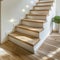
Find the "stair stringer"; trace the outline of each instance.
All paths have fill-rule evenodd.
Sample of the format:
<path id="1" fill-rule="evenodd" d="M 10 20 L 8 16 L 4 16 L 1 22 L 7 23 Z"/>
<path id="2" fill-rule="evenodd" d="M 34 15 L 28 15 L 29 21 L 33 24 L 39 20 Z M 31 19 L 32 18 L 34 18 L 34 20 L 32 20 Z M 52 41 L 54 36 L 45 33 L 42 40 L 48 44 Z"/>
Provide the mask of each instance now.
<path id="1" fill-rule="evenodd" d="M 44 30 L 43 31 L 39 33 L 39 36 L 40 40 L 34 47 L 34 49 L 35 53 L 38 49 L 43 43 L 52 31 L 52 19 L 56 14 L 56 0 L 54 0 L 53 5 L 51 7 L 51 11 L 50 9 L 49 14 L 46 18 L 46 24 L 45 22 L 43 26 Z"/>

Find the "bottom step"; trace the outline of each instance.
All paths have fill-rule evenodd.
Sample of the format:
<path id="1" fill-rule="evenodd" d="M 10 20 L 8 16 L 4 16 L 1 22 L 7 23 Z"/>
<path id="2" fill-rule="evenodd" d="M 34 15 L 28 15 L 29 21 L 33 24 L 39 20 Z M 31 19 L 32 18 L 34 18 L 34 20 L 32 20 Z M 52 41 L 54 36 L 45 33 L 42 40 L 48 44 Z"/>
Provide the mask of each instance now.
<path id="1" fill-rule="evenodd" d="M 22 47 L 33 53 L 34 53 L 34 48 L 35 44 L 37 44 L 39 40 L 38 38 L 34 37 L 24 34 L 16 32 L 9 34 L 9 40 Z"/>

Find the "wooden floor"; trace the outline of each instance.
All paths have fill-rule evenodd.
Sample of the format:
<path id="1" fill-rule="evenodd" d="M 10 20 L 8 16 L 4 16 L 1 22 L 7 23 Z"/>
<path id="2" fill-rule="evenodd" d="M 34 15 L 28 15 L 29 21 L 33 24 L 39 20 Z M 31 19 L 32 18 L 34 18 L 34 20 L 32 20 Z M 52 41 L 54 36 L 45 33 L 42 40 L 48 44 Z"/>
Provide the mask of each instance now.
<path id="1" fill-rule="evenodd" d="M 22 48 L 9 41 L 8 41 L 2 45 L 0 47 L 0 60 L 60 60 L 60 34 L 54 33 L 52 33 L 45 41 L 43 44 L 36 53 L 37 54 L 33 54 Z"/>

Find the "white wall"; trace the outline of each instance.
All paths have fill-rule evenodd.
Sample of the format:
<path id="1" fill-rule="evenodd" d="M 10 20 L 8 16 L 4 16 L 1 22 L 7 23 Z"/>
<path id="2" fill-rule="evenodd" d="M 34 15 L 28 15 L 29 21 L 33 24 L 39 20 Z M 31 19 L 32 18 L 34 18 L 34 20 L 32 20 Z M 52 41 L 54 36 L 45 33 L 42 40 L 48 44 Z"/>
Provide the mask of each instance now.
<path id="1" fill-rule="evenodd" d="M 1 0 L 0 2 L 0 43 L 1 41 Z"/>
<path id="2" fill-rule="evenodd" d="M 1 11 L 2 13 L 1 13 L 1 25 L 2 27 L 1 27 L 1 43 L 3 43 L 6 40 L 6 37 L 7 37 L 8 33 L 10 33 L 13 30 L 14 26 L 16 26 L 17 24 L 19 24 L 22 18 L 24 18 L 24 17 L 28 10 L 29 11 L 30 8 L 34 5 L 35 2 L 36 2 L 36 0 L 4 0 L 1 2 Z M 27 3 L 30 6 L 29 8 L 26 8 Z M 25 12 L 22 12 L 22 9 L 25 9 L 26 11 Z M 9 21 L 14 20 L 14 22 L 12 23 Z M 33 2 L 30 1 L 33 1 Z M 34 3 L 33 2 L 34 2 Z"/>
<path id="3" fill-rule="evenodd" d="M 56 0 L 56 15 L 59 16 L 60 16 L 60 0 Z M 59 30 L 58 25 L 59 24 L 54 23 L 53 26 L 54 24 L 53 29 L 54 31 L 58 31 Z"/>
<path id="4" fill-rule="evenodd" d="M 56 0 L 56 15 L 59 15 L 60 17 L 60 0 Z"/>
<path id="5" fill-rule="evenodd" d="M 60 16 L 60 0 L 56 0 L 56 15 Z M 57 23 L 56 26 L 56 30 L 59 31 L 60 29 L 59 30 L 60 26 L 59 24 L 59 27 Z"/>

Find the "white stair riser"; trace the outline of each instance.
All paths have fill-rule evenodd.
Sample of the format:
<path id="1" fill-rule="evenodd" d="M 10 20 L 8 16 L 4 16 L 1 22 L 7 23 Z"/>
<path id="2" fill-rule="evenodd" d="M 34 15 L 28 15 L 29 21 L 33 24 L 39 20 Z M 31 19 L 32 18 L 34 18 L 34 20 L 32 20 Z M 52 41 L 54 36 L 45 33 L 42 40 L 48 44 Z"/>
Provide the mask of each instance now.
<path id="1" fill-rule="evenodd" d="M 52 3 L 39 3 L 37 4 L 38 6 L 43 5 L 52 5 Z"/>
<path id="2" fill-rule="evenodd" d="M 9 40 L 16 44 L 20 46 L 33 53 L 34 53 L 34 46 L 31 46 L 25 43 L 14 38 L 9 36 Z"/>
<path id="3" fill-rule="evenodd" d="M 31 11 L 32 14 L 37 14 L 44 15 L 48 14 L 48 11 Z"/>
<path id="4" fill-rule="evenodd" d="M 46 9 L 50 9 L 52 7 L 36 7 L 33 9 L 39 10 Z"/>
<path id="5" fill-rule="evenodd" d="M 42 19 L 46 19 L 46 16 L 27 16 L 26 18 L 35 19 L 39 19 L 37 20 Z"/>
<path id="6" fill-rule="evenodd" d="M 43 23 L 31 22 L 26 21 L 22 21 L 22 24 L 25 25 L 35 27 L 43 27 Z"/>
<path id="7" fill-rule="evenodd" d="M 35 32 L 28 30 L 21 28 L 16 28 L 16 32 L 17 31 L 21 33 L 27 34 L 32 36 L 39 37 L 39 33 L 37 32 Z"/>

